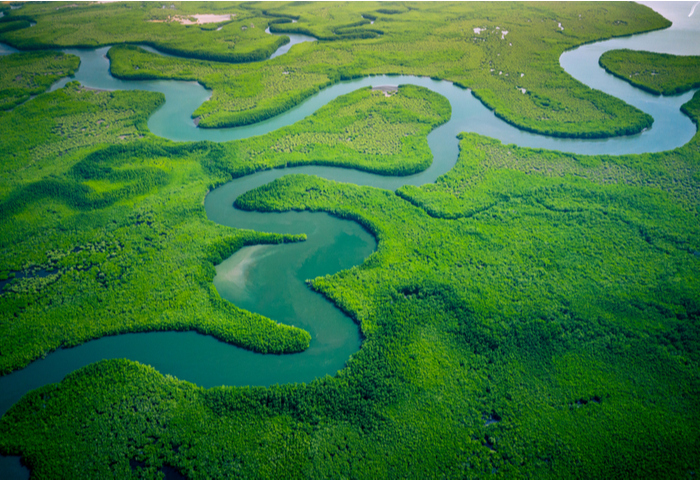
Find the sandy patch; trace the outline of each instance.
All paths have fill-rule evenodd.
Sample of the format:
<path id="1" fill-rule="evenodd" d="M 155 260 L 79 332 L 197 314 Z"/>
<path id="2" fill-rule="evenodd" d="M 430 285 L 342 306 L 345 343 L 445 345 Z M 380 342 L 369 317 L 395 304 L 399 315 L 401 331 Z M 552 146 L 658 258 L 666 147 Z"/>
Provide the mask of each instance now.
<path id="1" fill-rule="evenodd" d="M 162 23 L 177 22 L 183 25 L 198 25 L 212 23 L 217 23 L 225 21 L 230 21 L 236 14 L 219 15 L 211 14 L 195 14 L 197 15 L 181 16 L 168 16 L 168 20 L 148 20 L 152 23 Z"/>
<path id="2" fill-rule="evenodd" d="M 374 86 L 371 91 L 381 91 L 384 93 L 385 97 L 389 97 L 396 93 L 398 90 L 398 86 L 394 85 L 384 85 L 380 86 Z"/>
<path id="3" fill-rule="evenodd" d="M 219 265 L 215 267 L 220 280 L 231 285 L 234 285 L 237 289 L 245 291 L 247 282 L 251 268 L 255 267 L 259 261 L 275 252 L 266 245 L 256 245 L 254 246 L 244 247 Z"/>

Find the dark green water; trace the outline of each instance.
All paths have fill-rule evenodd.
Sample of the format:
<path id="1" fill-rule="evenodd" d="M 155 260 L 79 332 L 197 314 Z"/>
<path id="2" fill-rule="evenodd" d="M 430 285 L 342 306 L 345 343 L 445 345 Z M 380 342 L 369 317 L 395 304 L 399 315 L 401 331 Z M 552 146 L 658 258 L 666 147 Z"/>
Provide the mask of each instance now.
<path id="1" fill-rule="evenodd" d="M 449 83 L 414 77 L 372 77 L 333 85 L 283 115 L 248 127 L 214 130 L 196 128 L 190 115 L 211 94 L 197 83 L 168 81 L 122 81 L 109 76 L 105 48 L 94 50 L 64 50 L 81 57 L 81 67 L 74 77 L 86 86 L 107 89 L 163 91 L 167 103 L 149 119 L 149 127 L 155 134 L 175 140 L 199 140 L 226 141 L 260 135 L 301 120 L 335 98 L 363 86 L 410 83 L 424 86 L 445 96 L 452 105 L 452 120 L 432 132 L 428 138 L 435 160 L 429 169 L 419 174 L 401 178 L 379 176 L 357 171 L 326 167 L 306 167 L 262 172 L 233 181 L 210 193 L 204 202 L 209 219 L 224 225 L 285 233 L 307 233 L 308 241 L 292 245 L 246 247 L 218 266 L 214 282 L 221 295 L 241 307 L 267 316 L 277 321 L 303 328 L 313 335 L 309 350 L 293 355 L 259 355 L 195 333 L 167 332 L 122 335 L 95 340 L 74 348 L 57 351 L 19 371 L 0 377 L 0 415 L 27 392 L 46 384 L 59 381 L 68 373 L 93 362 L 110 358 L 127 358 L 154 366 L 157 370 L 206 387 L 221 385 L 270 385 L 275 383 L 306 382 L 341 369 L 351 354 L 361 348 L 358 327 L 328 301 L 306 288 L 304 280 L 359 265 L 377 248 L 374 239 L 357 224 L 321 214 L 302 213 L 266 214 L 235 210 L 232 203 L 238 195 L 288 173 L 308 173 L 335 180 L 394 190 L 402 185 L 430 183 L 453 167 L 458 154 L 457 133 L 469 130 L 523 146 L 562 150 L 583 154 L 615 154 L 663 151 L 683 145 L 695 134 L 695 126 L 678 109 L 691 98 L 692 93 L 674 97 L 656 97 L 636 89 L 599 69 L 597 59 L 604 51 L 618 47 L 684 54 L 700 54 L 700 14 L 687 18 L 692 3 L 652 5 L 674 21 L 673 29 L 583 46 L 561 56 L 562 67 L 580 81 L 618 97 L 653 115 L 656 123 L 649 131 L 633 136 L 603 140 L 556 139 L 523 132 L 499 120 L 473 96 Z M 0 458 L 0 473 L 19 479 L 26 473 L 14 458 Z M 0 54 L 12 53 L 16 50 L 0 45 Z M 63 79 L 52 88 L 61 88 L 69 79 Z"/>

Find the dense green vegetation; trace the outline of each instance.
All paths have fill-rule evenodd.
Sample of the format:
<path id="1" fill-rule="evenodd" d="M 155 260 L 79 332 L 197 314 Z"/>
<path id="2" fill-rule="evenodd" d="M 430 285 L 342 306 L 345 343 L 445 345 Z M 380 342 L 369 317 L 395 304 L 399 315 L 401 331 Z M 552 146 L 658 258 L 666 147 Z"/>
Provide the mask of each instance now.
<path id="1" fill-rule="evenodd" d="M 227 155 L 221 159 L 209 158 L 203 163 L 208 169 L 236 177 L 255 171 L 274 167 L 313 164 L 349 167 L 386 175 L 407 175 L 425 170 L 432 163 L 432 154 L 426 140 L 427 134 L 435 127 L 449 120 L 451 108 L 449 102 L 443 97 L 427 89 L 410 85 L 401 85 L 396 93 L 387 98 L 382 91 L 373 91 L 368 87 L 343 96 L 320 109 L 310 118 L 260 137 L 252 137 L 226 146 Z M 237 162 L 231 162 L 229 158 L 237 158 Z"/>
<path id="2" fill-rule="evenodd" d="M 204 58 L 209 60 L 241 62 L 262 60 L 269 57 L 277 48 L 290 40 L 286 37 L 273 36 L 265 33 L 268 19 L 258 12 L 246 9 L 237 4 L 202 2 L 154 2 L 97 4 L 93 3 L 52 3 L 27 3 L 20 9 L 6 12 L 6 16 L 0 19 L 0 40 L 20 49 L 43 49 L 53 47 L 95 47 L 119 43 L 137 43 L 149 45 L 164 52 L 186 57 Z M 182 25 L 171 17 L 189 18 L 197 14 L 234 15 L 230 20 L 198 25 Z M 37 24 L 31 28 L 22 28 L 17 20 L 25 22 L 33 21 Z M 12 26 L 7 30 L 3 30 L 3 25 Z"/>
<path id="3" fill-rule="evenodd" d="M 651 125 L 652 118 L 621 101 L 578 83 L 562 71 L 558 59 L 563 51 L 586 42 L 666 27 L 671 24 L 648 8 L 635 4 L 611 3 L 602 8 L 596 3 L 553 2 L 548 4 L 464 3 L 423 3 L 389 6 L 383 3 L 353 2 L 340 4 L 274 3 L 230 5 L 216 3 L 215 7 L 186 3 L 173 5 L 190 13 L 240 11 L 240 19 L 249 14 L 259 34 L 267 23 L 274 31 L 299 32 L 314 35 L 324 41 L 296 45 L 290 52 L 269 62 L 235 65 L 169 58 L 122 47 L 111 50 L 112 73 L 121 78 L 168 78 L 196 80 L 214 90 L 213 97 L 194 113 L 202 127 L 234 126 L 256 122 L 287 110 L 327 85 L 350 78 L 372 74 L 414 74 L 448 80 L 472 89 L 474 94 L 504 120 L 526 130 L 565 137 L 604 137 L 635 133 Z M 34 27 L 0 35 L 0 40 L 24 48 L 41 48 L 47 45 L 103 45 L 120 42 L 145 43 L 186 56 L 215 60 L 209 52 L 230 51 L 223 36 L 228 27 L 218 32 L 192 27 L 146 23 L 147 15 L 167 15 L 158 2 L 101 7 L 88 5 L 56 11 L 54 5 L 29 5 L 8 15 L 7 22 L 20 13 L 38 22 Z M 278 37 L 262 36 L 249 40 L 264 49 Z"/>
<path id="4" fill-rule="evenodd" d="M 98 362 L 27 395 L 0 419 L 0 453 L 21 454 L 37 478 L 155 478 L 173 470 L 192 478 L 681 478 L 697 476 L 700 464 L 700 133 L 676 151 L 639 155 L 589 156 L 523 148 L 469 133 L 461 134 L 458 164 L 434 184 L 389 191 L 291 174 L 243 195 L 236 204 L 260 211 L 319 210 L 359 222 L 376 236 L 379 248 L 364 264 L 309 283 L 357 320 L 365 340 L 338 375 L 303 384 L 255 388 L 219 387 L 206 390 L 126 359 Z M 0 281 L 19 271 L 28 275 L 8 282 L 0 294 L 0 371 L 8 373 L 53 349 L 111 333 L 153 330 L 197 330 L 263 353 L 298 351 L 309 344 L 308 333 L 238 309 L 221 299 L 212 285 L 214 266 L 243 245 L 303 240 L 303 236 L 271 235 L 222 227 L 206 220 L 201 200 L 210 187 L 259 169 L 305 163 L 331 164 L 403 175 L 426 166 L 426 132 L 448 119 L 450 106 L 440 96 L 417 87 L 403 87 L 390 98 L 366 88 L 335 100 L 306 120 L 267 135 L 224 144 L 168 142 L 148 133 L 145 119 L 164 99 L 153 92 L 91 92 L 74 83 L 0 114 Z M 384 3 L 372 18 L 385 34 L 358 46 L 390 36 L 381 23 L 417 13 L 405 4 Z M 274 25 L 312 29 L 305 6 L 264 5 L 276 19 L 298 9 L 298 22 Z M 160 65 L 220 69 L 254 68 L 167 59 Z M 700 119 L 700 92 L 682 110 L 697 123 Z M 132 59 L 162 59 L 121 46 L 111 51 Z M 637 6 L 607 5 L 594 14 L 605 17 Z M 537 5 L 539 13 L 583 6 Z M 562 106 L 571 99 L 560 91 Z"/>
<path id="5" fill-rule="evenodd" d="M 671 153 L 614 157 L 581 157 L 509 146 L 475 135 L 464 135 L 458 167 L 434 185 L 418 189 L 437 205 L 449 195 L 468 213 L 484 192 L 496 200 L 491 207 L 470 215 L 432 215 L 391 192 L 292 174 L 242 196 L 238 206 L 268 211 L 321 210 L 362 223 L 379 238 L 379 249 L 362 266 L 313 281 L 313 287 L 353 314 L 365 335 L 363 346 L 338 376 L 300 385 L 259 388 L 199 388 L 129 361 L 106 361 L 81 369 L 60 383 L 32 392 L 0 421 L 0 448 L 9 453 L 22 453 L 37 475 L 151 476 L 168 466 L 191 478 L 234 476 L 250 478 L 431 477 L 481 478 L 485 476 L 554 478 L 683 477 L 697 470 L 700 339 L 700 306 L 698 196 L 673 190 L 680 182 L 697 192 L 700 138 Z M 686 109 L 696 120 L 700 114 L 700 95 Z"/>
<path id="6" fill-rule="evenodd" d="M 97 92 L 84 89 L 75 81 L 63 89 L 39 97 L 0 117 L 0 149 L 12 153 L 3 164 L 0 186 L 0 244 L 2 248 L 2 281 L 19 272 L 30 274 L 7 285 L 0 299 L 2 314 L 0 372 L 16 369 L 60 346 L 75 345 L 100 336 L 129 331 L 193 329 L 260 352 L 294 352 L 307 348 L 310 334 L 243 311 L 220 299 L 212 284 L 214 266 L 245 244 L 299 241 L 302 237 L 235 232 L 207 221 L 201 199 L 211 187 L 252 172 L 273 167 L 311 163 L 353 167 L 388 174 L 408 174 L 428 167 L 432 158 L 425 137 L 431 129 L 449 119 L 450 105 L 443 97 L 425 89 L 407 85 L 391 96 L 366 88 L 339 98 L 302 122 L 266 135 L 221 145 L 209 143 L 174 143 L 153 137 L 146 128 L 146 117 L 163 102 L 163 95 L 149 92 Z M 40 270 L 52 273 L 44 277 L 30 275 Z"/>
<path id="7" fill-rule="evenodd" d="M 599 64 L 608 72 L 642 89 L 652 93 L 668 95 L 679 94 L 692 89 L 700 87 L 700 57 L 694 56 L 680 56 L 623 49 L 605 52 L 599 59 Z"/>
<path id="8" fill-rule="evenodd" d="M 29 99 L 31 95 L 42 93 L 61 77 L 71 75 L 76 71 L 80 63 L 78 57 L 57 52 L 41 52 L 19 53 L 0 57 L 0 110 L 9 110 Z"/>

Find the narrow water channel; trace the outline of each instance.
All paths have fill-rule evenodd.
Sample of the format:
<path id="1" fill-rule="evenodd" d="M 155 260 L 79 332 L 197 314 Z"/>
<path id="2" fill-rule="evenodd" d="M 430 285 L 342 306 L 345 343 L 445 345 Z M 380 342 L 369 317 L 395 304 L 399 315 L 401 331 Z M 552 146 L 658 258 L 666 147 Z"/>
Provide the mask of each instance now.
<path id="1" fill-rule="evenodd" d="M 333 375 L 361 345 L 357 326 L 323 297 L 308 290 L 303 280 L 357 266 L 376 249 L 375 239 L 356 224 L 319 213 L 293 212 L 278 214 L 243 212 L 232 207 L 236 196 L 289 173 L 311 174 L 334 180 L 394 190 L 405 184 L 421 185 L 434 182 L 437 177 L 449 171 L 457 160 L 458 148 L 457 134 L 466 130 L 523 146 L 559 150 L 582 154 L 616 154 L 664 151 L 686 144 L 695 133 L 695 125 L 678 109 L 691 98 L 693 92 L 669 98 L 647 94 L 604 72 L 596 63 L 601 53 L 610 49 L 623 48 L 700 55 L 700 20 L 688 16 L 692 3 L 650 5 L 675 22 L 671 29 L 586 45 L 561 55 L 562 67 L 580 81 L 624 100 L 655 117 L 653 128 L 638 135 L 601 140 L 558 139 L 523 132 L 499 119 L 468 92 L 448 82 L 408 76 L 377 76 L 339 83 L 325 89 L 283 115 L 254 125 L 228 129 L 196 129 L 190 115 L 211 93 L 195 82 L 161 81 L 123 81 L 109 75 L 108 47 L 93 50 L 64 49 L 82 59 L 75 78 L 60 80 L 51 89 L 59 88 L 74 79 L 89 87 L 114 90 L 147 90 L 165 93 L 167 103 L 150 117 L 148 125 L 153 134 L 179 141 L 208 140 L 222 142 L 264 134 L 303 119 L 337 97 L 368 85 L 397 84 L 418 84 L 445 96 L 452 105 L 452 119 L 427 136 L 435 161 L 425 172 L 406 177 L 388 177 L 352 170 L 329 167 L 299 167 L 292 170 L 268 170 L 237 179 L 211 192 L 204 203 L 210 220 L 227 226 L 283 233 L 307 233 L 308 241 L 293 245 L 245 247 L 218 266 L 214 282 L 221 295 L 241 307 L 302 328 L 312 333 L 312 345 L 303 353 L 287 355 L 259 355 L 195 333 L 165 332 L 120 335 L 92 341 L 74 348 L 57 351 L 19 371 L 0 377 L 0 416 L 30 390 L 62 379 L 66 374 L 101 359 L 127 358 L 151 365 L 163 373 L 207 387 L 222 385 L 267 385 L 292 382 L 307 382 L 327 374 Z M 0 472 L 19 471 L 9 478 L 21 478 L 24 472 L 13 458 L 0 458 Z M 0 43 L 0 55 L 17 51 Z M 272 298 L 267 291 L 285 292 Z"/>

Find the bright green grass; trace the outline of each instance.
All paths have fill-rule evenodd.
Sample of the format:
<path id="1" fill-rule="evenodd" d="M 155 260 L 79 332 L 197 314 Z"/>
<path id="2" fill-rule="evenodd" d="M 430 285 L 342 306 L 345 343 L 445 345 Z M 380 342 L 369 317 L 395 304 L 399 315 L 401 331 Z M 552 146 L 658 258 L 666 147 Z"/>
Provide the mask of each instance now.
<path id="1" fill-rule="evenodd" d="M 348 167 L 389 175 L 406 175 L 425 170 L 432 162 L 432 154 L 426 140 L 427 134 L 435 127 L 449 120 L 451 108 L 447 100 L 435 92 L 419 87 L 407 85 L 400 86 L 397 93 L 387 97 L 380 91 L 373 91 L 368 87 L 343 96 L 320 109 L 310 118 L 260 137 L 255 137 L 227 144 L 225 148 L 237 162 L 212 162 L 209 167 L 237 177 L 253 171 L 282 166 L 293 166 L 312 163 Z"/>
<path id="2" fill-rule="evenodd" d="M 40 97 L 0 117 L 0 129 L 14 132 L 3 136 L 3 149 L 16 152 L 5 165 L 0 200 L 1 274 L 41 268 L 58 273 L 49 279 L 27 278 L 13 282 L 0 297 L 2 325 L 0 371 L 14 370 L 62 345 L 73 345 L 104 335 L 130 331 L 195 329 L 261 352 L 294 352 L 308 347 L 308 333 L 241 310 L 221 299 L 212 284 L 214 266 L 245 244 L 302 240 L 304 236 L 280 236 L 228 229 L 208 221 L 201 202 L 210 187 L 254 171 L 287 165 L 321 164 L 353 167 L 388 174 L 406 174 L 427 168 L 432 159 L 426 138 L 431 129 L 449 119 L 450 105 L 442 96 L 423 88 L 407 86 L 388 98 L 367 88 L 342 96 L 301 122 L 266 135 L 221 145 L 210 143 L 175 143 L 155 138 L 145 130 L 146 117 L 164 100 L 160 94 L 145 92 L 93 92 L 71 83 L 66 88 Z M 107 247 L 93 253 L 93 245 L 106 241 Z"/>
<path id="3" fill-rule="evenodd" d="M 105 361 L 74 373 L 58 386 L 48 386 L 29 395 L 0 423 L 5 452 L 24 453 L 37 475 L 129 474 L 128 457 L 145 463 L 144 477 L 169 464 L 190 477 L 238 476 L 243 478 L 418 477 L 480 478 L 494 473 L 508 478 L 621 477 L 682 477 L 697 468 L 700 323 L 700 281 L 697 275 L 699 239 L 696 198 L 689 208 L 677 206 L 673 193 L 658 187 L 567 175 L 568 157 L 499 145 L 478 136 L 465 137 L 458 172 L 480 149 L 514 159 L 485 163 L 483 174 L 471 182 L 448 173 L 454 187 L 500 193 L 499 201 L 485 211 L 453 220 L 436 218 L 391 192 L 292 174 L 247 194 L 237 203 L 244 208 L 279 211 L 301 208 L 356 219 L 376 233 L 379 250 L 364 266 L 315 280 L 312 286 L 358 317 L 366 340 L 339 376 L 301 385 L 264 388 L 218 388 L 203 390 L 128 361 Z M 540 168 L 553 165 L 553 172 L 520 171 L 518 159 Z M 607 158 L 591 158 L 580 168 L 603 169 Z M 680 150 L 697 161 L 697 139 Z M 468 206 L 474 200 L 466 193 L 458 201 Z"/>
<path id="4" fill-rule="evenodd" d="M 652 93 L 668 95 L 679 94 L 692 89 L 700 87 L 700 57 L 694 56 L 678 56 L 648 52 L 625 50 L 611 50 L 603 54 L 599 60 L 600 65 L 608 72 L 636 86 Z"/>
<path id="5" fill-rule="evenodd" d="M 38 49 L 56 47 L 95 47 L 119 43 L 133 43 L 148 44 L 165 52 L 183 56 L 235 62 L 261 60 L 267 58 L 280 46 L 287 43 L 288 39 L 266 34 L 267 20 L 258 13 L 244 8 L 239 4 L 202 2 L 148 2 L 134 3 L 124 2 L 103 4 L 66 2 L 62 3 L 25 3 L 21 9 L 6 12 L 6 17 L 0 19 L 0 39 L 20 49 Z M 188 17 L 197 14 L 235 15 L 229 20 L 200 25 L 182 25 L 178 22 L 170 21 L 172 16 Z M 35 27 L 2 31 L 2 24 L 17 18 L 36 22 Z"/>
<path id="6" fill-rule="evenodd" d="M 54 5 L 29 5 L 12 12 L 8 19 L 20 13 L 37 21 L 37 26 L 0 35 L 1 40 L 23 48 L 39 48 L 48 45 L 101 45 L 125 42 L 150 44 L 179 55 L 207 59 L 224 59 L 228 51 L 234 62 L 238 49 L 256 49 L 271 53 L 270 46 L 282 40 L 260 32 L 269 24 L 276 31 L 302 32 L 317 36 L 321 41 L 295 46 L 291 52 L 267 62 L 234 65 L 160 57 L 121 47 L 111 50 L 112 73 L 123 78 L 171 78 L 197 80 L 213 90 L 213 98 L 196 111 L 201 127 L 219 127 L 253 123 L 285 111 L 327 85 L 343 79 L 377 73 L 413 74 L 445 79 L 473 89 L 474 94 L 504 120 L 526 130 L 564 137 L 605 137 L 635 133 L 651 125 L 651 117 L 621 101 L 579 83 L 561 71 L 558 59 L 563 51 L 587 42 L 666 27 L 670 23 L 649 9 L 637 4 L 609 3 L 604 9 L 595 3 L 412 3 L 397 5 L 367 2 L 334 4 L 277 3 L 217 5 L 174 4 L 190 13 L 213 9 L 217 12 L 235 11 L 256 25 L 239 34 L 245 37 L 257 32 L 246 44 L 241 37 L 228 41 L 228 26 L 219 32 L 190 27 L 146 23 L 145 19 L 164 14 L 159 4 L 88 5 L 56 11 Z M 286 18 L 297 22 L 277 23 Z"/>
<path id="7" fill-rule="evenodd" d="M 29 99 L 31 95 L 36 95 L 45 91 L 56 81 L 61 77 L 71 75 L 77 70 L 79 63 L 79 58 L 73 55 L 67 55 L 60 52 L 32 52 L 28 53 L 18 53 L 0 57 L 0 111 L 9 110 Z"/>

